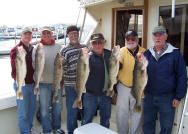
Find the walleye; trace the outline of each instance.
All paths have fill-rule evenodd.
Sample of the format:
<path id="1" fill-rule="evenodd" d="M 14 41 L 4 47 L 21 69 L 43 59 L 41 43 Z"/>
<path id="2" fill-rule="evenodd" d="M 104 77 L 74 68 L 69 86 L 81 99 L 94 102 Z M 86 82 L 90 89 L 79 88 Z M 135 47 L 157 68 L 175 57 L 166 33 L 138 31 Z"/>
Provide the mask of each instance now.
<path id="1" fill-rule="evenodd" d="M 57 53 L 56 57 L 54 61 L 54 72 L 53 87 L 54 91 L 53 98 L 53 102 L 58 102 L 58 89 L 60 89 L 60 83 L 62 79 L 63 70 L 62 63 L 63 63 L 62 60 L 61 53 Z"/>
<path id="2" fill-rule="evenodd" d="M 147 74 L 147 68 L 148 62 L 146 58 L 140 53 L 138 53 L 135 60 L 135 64 L 133 72 L 133 86 L 131 92 L 132 96 L 136 99 L 136 102 L 133 109 L 134 112 L 141 112 L 142 110 L 141 98 L 142 94 L 147 82 L 148 77 Z"/>
<path id="3" fill-rule="evenodd" d="M 34 77 L 35 83 L 34 92 L 35 94 L 39 94 L 39 82 L 40 82 L 44 67 L 45 61 L 45 55 L 43 45 L 40 43 L 39 43 L 36 50 L 35 57 L 35 68 Z"/>
<path id="4" fill-rule="evenodd" d="M 114 84 L 117 83 L 117 77 L 119 70 L 120 53 L 120 46 L 118 45 L 119 46 L 114 46 L 113 50 L 112 48 L 112 53 L 109 60 L 109 87 L 107 91 L 107 95 L 110 96 L 112 96 L 113 88 Z"/>
<path id="5" fill-rule="evenodd" d="M 79 107 L 78 108 L 82 109 L 82 99 L 81 101 L 82 93 L 85 92 L 86 92 L 85 85 L 89 75 L 89 54 L 85 52 L 84 51 L 83 53 L 84 49 L 83 47 L 80 52 L 78 61 L 77 62 L 77 72 L 76 85 L 75 89 L 77 93 L 77 97 L 73 105 L 73 108 Z"/>
<path id="6" fill-rule="evenodd" d="M 26 66 L 26 62 L 25 58 L 26 56 L 26 52 L 23 47 L 24 46 L 19 46 L 21 47 L 17 47 L 16 54 L 16 82 L 18 89 L 17 87 L 17 91 L 16 93 L 17 99 L 21 99 L 21 100 L 23 99 L 22 90 L 22 86 L 25 85 L 25 79 L 27 71 Z"/>

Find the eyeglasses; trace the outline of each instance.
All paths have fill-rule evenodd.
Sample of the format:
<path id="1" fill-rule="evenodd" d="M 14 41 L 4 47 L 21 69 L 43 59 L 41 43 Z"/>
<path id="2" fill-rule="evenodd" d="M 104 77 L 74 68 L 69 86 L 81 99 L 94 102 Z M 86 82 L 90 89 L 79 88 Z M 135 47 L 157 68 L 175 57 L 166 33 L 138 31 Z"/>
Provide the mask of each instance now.
<path id="1" fill-rule="evenodd" d="M 104 42 L 105 41 L 92 41 L 92 45 L 102 45 Z"/>
<path id="2" fill-rule="evenodd" d="M 135 38 L 126 38 L 127 41 L 131 41 L 129 40 L 134 41 L 137 39 Z"/>
<path id="3" fill-rule="evenodd" d="M 77 32 L 69 32 L 69 35 L 73 36 L 71 35 L 77 35 L 79 33 Z"/>
<path id="4" fill-rule="evenodd" d="M 49 31 L 43 31 L 42 33 L 43 35 L 50 34 L 52 33 Z"/>

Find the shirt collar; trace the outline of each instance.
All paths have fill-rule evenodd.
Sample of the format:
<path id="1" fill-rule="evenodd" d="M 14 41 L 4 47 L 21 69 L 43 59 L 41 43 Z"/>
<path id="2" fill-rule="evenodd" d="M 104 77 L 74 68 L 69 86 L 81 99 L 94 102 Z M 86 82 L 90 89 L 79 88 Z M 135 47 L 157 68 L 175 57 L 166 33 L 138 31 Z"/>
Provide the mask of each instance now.
<path id="1" fill-rule="evenodd" d="M 167 48 L 165 52 L 164 50 L 164 52 L 161 56 L 165 55 L 163 54 L 171 53 L 174 51 L 172 50 L 179 49 L 173 46 L 169 43 L 166 43 L 167 46 L 168 44 L 168 48 Z M 156 61 L 157 60 L 155 56 L 154 46 L 154 45 L 150 48 L 149 49 L 149 50 L 151 53 L 153 57 L 155 57 Z"/>

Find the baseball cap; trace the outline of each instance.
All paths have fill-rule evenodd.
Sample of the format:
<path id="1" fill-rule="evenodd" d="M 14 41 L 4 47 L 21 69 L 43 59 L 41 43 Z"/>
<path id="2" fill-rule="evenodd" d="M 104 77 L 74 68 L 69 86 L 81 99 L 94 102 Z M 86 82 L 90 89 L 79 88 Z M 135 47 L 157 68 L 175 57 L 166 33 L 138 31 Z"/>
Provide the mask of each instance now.
<path id="1" fill-rule="evenodd" d="M 44 31 L 50 31 L 51 33 L 51 28 L 49 26 L 45 26 L 41 29 L 41 33 Z"/>
<path id="2" fill-rule="evenodd" d="M 104 40 L 104 37 L 102 33 L 94 33 L 96 34 L 92 34 L 90 38 L 91 41 Z"/>
<path id="3" fill-rule="evenodd" d="M 154 28 L 152 32 L 152 34 L 154 34 L 158 33 L 163 34 L 167 33 L 166 30 L 167 29 L 163 26 L 158 26 L 154 27 Z"/>
<path id="4" fill-rule="evenodd" d="M 21 34 L 24 34 L 28 32 L 32 33 L 32 31 L 29 27 L 25 27 L 24 29 L 23 27 Z"/>
<path id="5" fill-rule="evenodd" d="M 134 36 L 132 37 L 137 37 L 138 35 L 136 31 L 132 30 L 128 31 L 125 33 L 125 38 L 129 36 L 130 35 Z"/>

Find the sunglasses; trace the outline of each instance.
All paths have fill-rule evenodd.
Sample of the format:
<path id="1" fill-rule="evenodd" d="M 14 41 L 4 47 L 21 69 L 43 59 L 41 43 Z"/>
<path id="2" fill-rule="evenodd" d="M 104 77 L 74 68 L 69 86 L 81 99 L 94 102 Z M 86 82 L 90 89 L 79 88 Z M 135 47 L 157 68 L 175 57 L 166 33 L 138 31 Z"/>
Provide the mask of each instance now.
<path id="1" fill-rule="evenodd" d="M 137 39 L 135 38 L 126 38 L 127 41 L 131 41 L 129 40 L 134 41 Z"/>
<path id="2" fill-rule="evenodd" d="M 102 45 L 104 41 L 92 41 L 92 45 Z"/>

